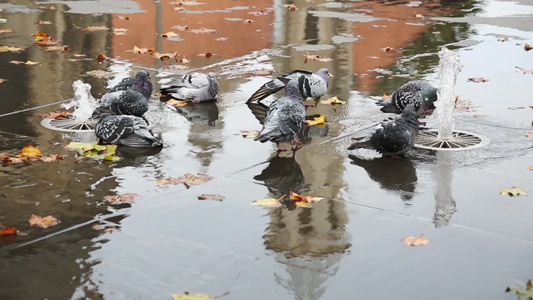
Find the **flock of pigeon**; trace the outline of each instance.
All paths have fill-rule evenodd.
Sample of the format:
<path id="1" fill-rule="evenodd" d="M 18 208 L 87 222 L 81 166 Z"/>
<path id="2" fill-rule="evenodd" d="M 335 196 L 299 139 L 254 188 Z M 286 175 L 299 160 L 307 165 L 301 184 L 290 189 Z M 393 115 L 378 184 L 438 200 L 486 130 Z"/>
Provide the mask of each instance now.
<path id="1" fill-rule="evenodd" d="M 301 143 L 297 138 L 306 117 L 306 107 L 314 105 L 303 104 L 309 98 L 315 99 L 314 106 L 327 92 L 331 75 L 326 67 L 314 72 L 298 70 L 272 80 L 264 84 L 248 99 L 247 103 L 260 103 L 265 98 L 283 89 L 285 90 L 283 96 L 271 103 L 266 112 L 262 128 L 255 140 L 263 143 L 269 141 L 277 143 L 277 151 L 287 151 L 279 145 L 284 142 L 291 142 L 293 152 L 301 148 Z M 148 109 L 148 101 L 152 94 L 153 88 L 148 71 L 140 71 L 134 77 L 126 78 L 104 95 L 93 115 L 101 117 L 95 128 L 96 135 L 104 144 L 117 144 L 132 147 L 161 147 L 162 143 L 150 131 L 149 123 L 143 116 Z M 418 118 L 429 113 L 435 108 L 434 103 L 437 99 L 437 89 L 425 81 L 411 81 L 397 89 L 388 100 L 380 101 L 376 104 L 383 106 L 380 111 L 401 114 L 397 117 L 390 117 L 382 121 L 371 135 L 358 139 L 347 149 L 366 148 L 373 149 L 385 156 L 397 157 L 403 155 L 412 148 L 418 135 L 419 123 Z M 184 76 L 179 80 L 161 88 L 161 94 L 177 99 L 195 103 L 207 101 L 216 101 L 219 88 L 215 73 L 193 73 Z"/>

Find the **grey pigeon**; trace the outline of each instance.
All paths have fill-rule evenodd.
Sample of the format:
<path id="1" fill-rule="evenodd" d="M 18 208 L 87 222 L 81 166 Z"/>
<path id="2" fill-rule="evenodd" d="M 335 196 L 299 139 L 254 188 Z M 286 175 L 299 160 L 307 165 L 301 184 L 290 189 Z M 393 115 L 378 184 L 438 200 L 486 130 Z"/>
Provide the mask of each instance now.
<path id="1" fill-rule="evenodd" d="M 395 157 L 403 155 L 412 148 L 416 141 L 419 128 L 419 124 L 416 111 L 419 109 L 419 105 L 416 103 L 407 106 L 399 117 L 393 118 L 389 118 L 381 122 L 377 127 L 374 133 L 369 137 L 356 139 L 357 141 L 347 148 L 351 150 L 358 148 L 362 148 L 373 149 L 379 152 L 384 156 L 388 156 Z"/>
<path id="2" fill-rule="evenodd" d="M 382 105 L 381 111 L 387 113 L 400 113 L 410 104 L 418 103 L 419 107 L 417 110 L 417 115 L 420 116 L 431 113 L 435 108 L 434 102 L 437 101 L 437 89 L 432 86 L 428 81 L 418 80 L 416 81 L 411 81 L 403 85 L 391 94 L 390 100 L 378 102 L 378 105 Z"/>
<path id="3" fill-rule="evenodd" d="M 329 82 L 329 77 L 333 76 L 326 67 L 316 71 L 316 74 L 309 71 L 301 70 L 295 70 L 281 77 L 289 80 L 298 78 L 298 88 L 301 94 L 304 99 L 311 98 L 315 99 L 315 106 L 319 99 L 319 98 L 327 93 Z M 267 97 L 279 91 L 285 87 L 286 83 L 278 78 L 270 81 L 266 83 L 262 86 L 248 99 L 246 103 L 258 102 Z"/>
<path id="4" fill-rule="evenodd" d="M 103 142 L 107 144 L 115 144 L 138 148 L 145 147 L 156 147 L 163 146 L 161 142 L 153 136 L 148 127 L 148 123 L 142 118 L 134 116 L 122 115 L 111 115 L 107 113 L 103 113 L 95 128 L 95 134 Z"/>
<path id="5" fill-rule="evenodd" d="M 114 87 L 107 93 L 103 95 L 100 101 L 100 107 L 98 108 L 96 113 L 101 112 L 111 112 L 115 114 L 126 115 L 131 115 L 141 117 L 148 109 L 148 100 L 152 93 L 153 87 L 150 81 L 150 74 L 146 71 L 139 71 L 134 78 L 127 78 L 121 81 L 118 85 Z"/>
<path id="6" fill-rule="evenodd" d="M 275 142 L 278 147 L 278 151 L 285 151 L 285 149 L 279 147 L 279 143 L 291 141 L 296 144 L 302 144 L 297 140 L 295 138 L 301 128 L 306 116 L 306 112 L 298 86 L 298 79 L 293 79 L 289 80 L 285 78 L 280 77 L 280 81 L 287 81 L 284 95 L 279 99 L 271 104 L 269 108 L 260 134 L 254 139 L 263 143 L 269 141 Z M 299 147 L 295 147 L 294 152 Z"/>
<path id="7" fill-rule="evenodd" d="M 196 72 L 188 75 L 184 75 L 179 81 L 171 83 L 169 86 L 165 86 L 160 89 L 162 95 L 169 95 L 174 98 L 186 101 L 199 102 L 207 101 L 216 99 L 218 93 L 219 87 L 218 81 L 216 79 L 216 74 L 212 72 L 205 74 Z"/>

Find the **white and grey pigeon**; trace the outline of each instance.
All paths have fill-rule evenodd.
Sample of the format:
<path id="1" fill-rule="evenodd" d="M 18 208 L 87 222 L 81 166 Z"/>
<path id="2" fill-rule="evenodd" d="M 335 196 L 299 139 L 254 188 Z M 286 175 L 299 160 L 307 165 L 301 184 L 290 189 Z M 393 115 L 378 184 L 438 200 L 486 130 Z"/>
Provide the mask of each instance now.
<path id="1" fill-rule="evenodd" d="M 295 138 L 301 128 L 306 116 L 306 111 L 303 103 L 303 99 L 298 88 L 298 78 L 289 80 L 285 78 L 279 77 L 280 81 L 287 81 L 284 95 L 276 101 L 271 104 L 269 108 L 260 133 L 254 140 L 259 141 L 263 143 L 269 141 L 275 142 L 278 148 L 278 152 L 287 150 L 280 147 L 278 143 L 285 142 L 290 142 L 297 145 L 292 151 L 298 150 L 301 143 Z"/>
<path id="2" fill-rule="evenodd" d="M 400 113 L 410 104 L 418 103 L 419 107 L 417 111 L 418 116 L 429 114 L 435 109 L 434 101 L 437 101 L 437 89 L 428 82 L 423 80 L 417 80 L 415 81 L 411 81 L 403 85 L 393 92 L 389 100 L 381 101 L 377 104 L 383 106 L 380 111 L 387 113 Z"/>
<path id="3" fill-rule="evenodd" d="M 150 74 L 146 71 L 140 71 L 132 78 L 125 78 L 108 92 L 102 96 L 97 113 L 106 112 L 110 112 L 121 115 L 131 115 L 141 117 L 148 109 L 148 101 L 152 93 L 153 87 L 150 81 Z"/>
<path id="4" fill-rule="evenodd" d="M 294 79 L 298 79 L 298 88 L 300 93 L 304 99 L 311 98 L 315 99 L 315 105 L 321 97 L 327 93 L 329 82 L 329 77 L 333 76 L 327 68 L 322 68 L 315 73 L 304 70 L 295 70 L 281 77 L 289 80 Z M 246 103 L 258 102 L 284 88 L 286 85 L 279 77 L 266 83 L 262 86 L 248 99 Z"/>
<path id="5" fill-rule="evenodd" d="M 157 147 L 162 146 L 161 142 L 153 136 L 153 134 L 149 131 L 148 124 L 143 118 L 134 116 L 122 115 L 111 115 L 107 113 L 103 113 L 95 128 L 95 134 L 104 144 L 115 144 L 138 148 L 145 147 Z"/>
<path id="6" fill-rule="evenodd" d="M 206 74 L 196 72 L 191 74 L 185 75 L 178 81 L 172 83 L 168 86 L 161 87 L 160 91 L 162 95 L 169 95 L 176 99 L 194 102 L 202 102 L 216 99 L 219 89 L 219 85 L 215 73 L 211 72 Z"/>
<path id="7" fill-rule="evenodd" d="M 373 134 L 368 137 L 359 138 L 355 138 L 356 142 L 349 146 L 348 150 L 360 148 L 373 149 L 379 152 L 384 156 L 398 157 L 403 155 L 412 148 L 416 141 L 419 129 L 419 124 L 416 112 L 419 108 L 418 102 L 407 106 L 399 117 L 386 119 L 379 124 Z"/>

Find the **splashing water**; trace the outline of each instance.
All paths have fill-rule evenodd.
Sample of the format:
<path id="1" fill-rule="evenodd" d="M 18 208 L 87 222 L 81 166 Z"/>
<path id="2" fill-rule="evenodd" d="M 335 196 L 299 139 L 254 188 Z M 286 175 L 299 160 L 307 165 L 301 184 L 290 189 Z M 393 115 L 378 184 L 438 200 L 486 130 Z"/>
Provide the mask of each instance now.
<path id="1" fill-rule="evenodd" d="M 461 63 L 458 55 L 444 47 L 438 53 L 440 59 L 439 68 L 440 87 L 437 93 L 438 95 L 438 101 L 436 101 L 436 109 L 439 119 L 440 125 L 438 135 L 438 140 L 451 140 L 453 131 L 453 119 L 452 115 L 455 104 L 455 99 L 454 88 L 456 83 L 457 75 L 461 70 Z"/>
<path id="2" fill-rule="evenodd" d="M 91 84 L 85 83 L 77 79 L 73 84 L 74 94 L 74 100 L 68 103 L 62 104 L 65 109 L 70 109 L 68 108 L 74 107 L 73 116 L 75 121 L 81 123 L 87 122 L 96 108 L 98 107 L 98 104 L 94 97 L 90 94 Z"/>

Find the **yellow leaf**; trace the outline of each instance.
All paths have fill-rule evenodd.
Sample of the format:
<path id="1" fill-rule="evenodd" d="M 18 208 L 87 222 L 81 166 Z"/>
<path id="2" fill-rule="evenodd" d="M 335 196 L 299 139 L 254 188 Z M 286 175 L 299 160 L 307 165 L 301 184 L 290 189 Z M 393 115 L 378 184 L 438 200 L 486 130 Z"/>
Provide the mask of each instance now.
<path id="1" fill-rule="evenodd" d="M 325 104 L 329 104 L 333 105 L 342 104 L 346 103 L 346 102 L 339 99 L 335 96 L 336 97 L 331 97 L 326 100 L 322 100 L 321 103 Z"/>
<path id="2" fill-rule="evenodd" d="M 383 96 L 382 96 L 384 100 L 386 100 L 390 99 L 390 95 L 388 95 L 385 93 L 383 93 Z"/>
<path id="3" fill-rule="evenodd" d="M 215 300 L 215 298 L 205 294 L 195 293 L 190 293 L 186 292 L 185 294 L 172 294 L 173 300 Z"/>
<path id="4" fill-rule="evenodd" d="M 257 130 L 241 130 L 240 132 L 243 137 L 246 138 L 254 138 L 258 136 L 259 135 L 259 131 Z"/>
<path id="5" fill-rule="evenodd" d="M 304 207 L 311 207 L 314 202 L 317 202 L 324 199 L 323 197 L 306 196 L 302 196 L 298 194 L 291 191 L 290 194 L 290 200 L 294 202 L 292 203 L 297 206 Z"/>
<path id="6" fill-rule="evenodd" d="M 513 187 L 510 189 L 501 189 L 501 195 L 505 195 L 506 194 L 512 197 L 514 196 L 518 196 L 522 194 L 523 195 L 527 195 L 525 189 L 523 188 L 519 188 Z"/>
<path id="7" fill-rule="evenodd" d="M 417 237 L 409 236 L 407 236 L 402 238 L 402 242 L 403 242 L 409 246 L 427 245 L 429 242 L 429 240 L 428 240 L 421 235 Z"/>
<path id="8" fill-rule="evenodd" d="M 36 147 L 31 145 L 27 145 L 23 147 L 21 151 L 21 155 L 25 157 L 37 157 L 42 156 L 42 154 L 40 150 Z"/>
<path id="9" fill-rule="evenodd" d="M 28 65 L 39 65 L 39 62 L 31 61 L 26 61 L 25 64 Z"/>
<path id="10" fill-rule="evenodd" d="M 259 199 L 252 202 L 251 205 L 255 205 L 269 207 L 278 207 L 282 206 L 281 201 L 284 197 L 285 199 L 286 193 L 279 198 L 271 198 Z"/>
<path id="11" fill-rule="evenodd" d="M 187 105 L 188 103 L 188 101 L 184 101 L 180 100 L 171 99 L 167 101 L 166 104 L 169 105 L 178 107 Z"/>
<path id="12" fill-rule="evenodd" d="M 309 126 L 314 125 L 323 124 L 325 121 L 325 116 L 322 115 L 318 117 L 313 118 L 315 119 L 313 120 L 307 120 L 305 121 Z"/>

